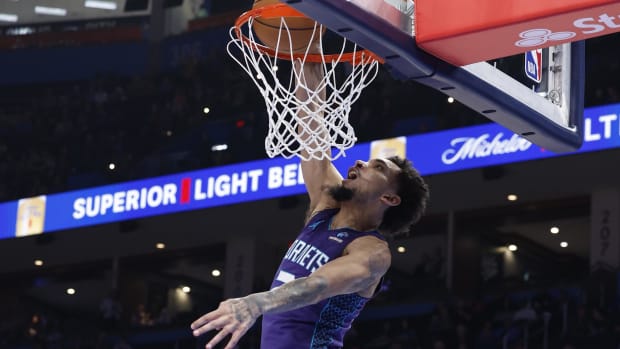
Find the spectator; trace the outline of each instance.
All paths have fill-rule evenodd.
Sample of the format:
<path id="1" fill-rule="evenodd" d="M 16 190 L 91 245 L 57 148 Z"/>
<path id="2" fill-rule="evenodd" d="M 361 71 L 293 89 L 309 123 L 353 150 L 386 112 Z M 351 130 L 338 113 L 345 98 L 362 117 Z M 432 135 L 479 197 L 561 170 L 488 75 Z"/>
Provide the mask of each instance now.
<path id="1" fill-rule="evenodd" d="M 113 348 L 114 349 L 133 349 L 133 347 L 129 344 L 125 338 L 121 337 L 115 344 Z"/>
<path id="2" fill-rule="evenodd" d="M 46 349 L 46 335 L 47 337 L 46 328 L 46 319 L 41 315 L 35 312 L 32 316 L 27 329 L 27 336 L 30 340 L 34 347 L 38 349 Z"/>
<path id="3" fill-rule="evenodd" d="M 102 330 L 106 333 L 110 333 L 116 331 L 118 328 L 118 324 L 121 318 L 122 312 L 122 307 L 119 301 L 118 292 L 117 290 L 112 290 L 101 302 L 99 310 L 102 322 Z"/>
<path id="4" fill-rule="evenodd" d="M 132 316 L 131 321 L 132 325 L 136 327 L 145 327 L 153 325 L 153 321 L 151 317 L 150 313 L 147 312 L 145 307 L 144 304 L 138 304 L 138 305 L 135 312 Z"/>

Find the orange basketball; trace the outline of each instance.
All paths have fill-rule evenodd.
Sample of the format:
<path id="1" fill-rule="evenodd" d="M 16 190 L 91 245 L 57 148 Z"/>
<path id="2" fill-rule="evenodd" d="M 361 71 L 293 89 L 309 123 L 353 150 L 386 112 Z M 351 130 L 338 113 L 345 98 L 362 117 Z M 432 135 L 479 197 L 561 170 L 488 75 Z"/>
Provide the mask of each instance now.
<path id="1" fill-rule="evenodd" d="M 313 34 L 315 26 L 315 21 L 307 17 L 284 17 L 290 36 L 291 43 L 289 43 L 289 35 L 283 25 L 281 34 L 279 34 L 282 17 L 270 18 L 258 17 L 254 19 L 253 26 L 254 33 L 258 38 L 262 44 L 270 48 L 275 49 L 279 39 L 279 51 L 284 52 L 290 52 L 290 47 L 295 52 L 304 52 L 309 45 L 314 45 L 319 41 L 321 36 L 325 31 L 325 29 L 320 33 Z M 256 0 L 252 8 L 259 8 L 280 3 L 278 0 Z"/>

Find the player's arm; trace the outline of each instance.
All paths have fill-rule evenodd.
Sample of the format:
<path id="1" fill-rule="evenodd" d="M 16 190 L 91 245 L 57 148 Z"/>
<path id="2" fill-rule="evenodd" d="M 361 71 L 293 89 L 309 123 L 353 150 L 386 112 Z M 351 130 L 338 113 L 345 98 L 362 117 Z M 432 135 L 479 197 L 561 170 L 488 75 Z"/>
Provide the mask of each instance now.
<path id="1" fill-rule="evenodd" d="M 320 85 L 324 74 L 322 64 L 307 62 L 303 65 L 295 61 L 293 67 L 299 79 L 303 80 L 302 85 L 308 88 L 298 87 L 295 93 L 297 98 L 305 102 L 306 108 L 300 108 L 298 115 L 300 122 L 297 130 L 301 139 L 311 147 L 316 147 L 313 143 L 313 138 L 321 138 L 326 137 L 328 132 L 322 122 L 322 117 L 325 98 L 325 87 Z M 310 204 L 308 212 L 310 217 L 315 212 L 327 208 L 336 207 L 336 202 L 325 194 L 325 188 L 341 184 L 342 176 L 328 159 L 301 160 L 302 173 L 310 200 Z M 307 156 L 306 151 L 301 154 Z M 309 117 L 309 113 L 314 114 Z"/>
<path id="2" fill-rule="evenodd" d="M 324 265 L 307 277 L 294 280 L 270 291 L 254 294 L 247 297 L 247 301 L 256 305 L 261 314 L 282 312 L 313 304 L 330 297 L 338 295 L 363 292 L 373 285 L 377 284 L 389 267 L 391 262 L 391 256 L 387 243 L 373 236 L 367 236 L 355 240 L 347 246 L 348 253 Z"/>
<path id="3" fill-rule="evenodd" d="M 211 348 L 229 334 L 233 334 L 225 349 L 232 349 L 239 339 L 252 325 L 261 314 L 284 312 L 313 304 L 336 295 L 362 292 L 377 284 L 389 267 L 391 262 L 391 257 L 387 243 L 374 237 L 366 236 L 355 240 L 347 246 L 348 253 L 327 263 L 307 277 L 296 279 L 269 291 L 252 294 L 242 298 L 232 299 L 222 302 L 218 309 L 201 317 L 191 325 L 194 335 L 198 336 L 214 329 L 222 329 L 209 343 L 206 348 Z"/>

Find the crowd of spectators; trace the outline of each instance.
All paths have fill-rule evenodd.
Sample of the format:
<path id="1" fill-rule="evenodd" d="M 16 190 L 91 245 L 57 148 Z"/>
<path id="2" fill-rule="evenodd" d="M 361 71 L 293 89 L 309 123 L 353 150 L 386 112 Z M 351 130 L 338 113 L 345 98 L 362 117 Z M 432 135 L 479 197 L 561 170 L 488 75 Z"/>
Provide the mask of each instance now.
<path id="1" fill-rule="evenodd" d="M 602 305 L 577 286 L 563 286 L 540 290 L 532 290 L 484 296 L 469 300 L 448 298 L 443 301 L 420 304 L 403 304 L 396 306 L 372 306 L 357 320 L 345 338 L 345 349 L 447 349 L 519 349 L 523 348 L 576 349 L 582 348 L 615 349 L 620 345 L 620 309 L 615 305 Z M 123 311 L 117 301 L 112 298 L 103 301 L 99 318 L 86 315 L 70 315 L 26 301 L 3 310 L 3 317 L 0 322 L 0 347 L 8 349 L 44 348 L 49 349 L 61 348 L 108 349 L 135 348 L 192 348 L 204 345 L 209 338 L 194 339 L 187 327 L 191 318 L 199 313 L 197 309 L 186 317 L 171 319 L 162 323 L 142 318 L 139 311 L 128 317 L 122 317 Z M 239 349 L 257 349 L 260 336 L 260 320 L 241 342 Z M 113 321 L 101 315 L 109 314 L 108 306 L 113 309 Z"/>
<path id="2" fill-rule="evenodd" d="M 10 88 L 1 106 L 0 133 L 3 139 L 0 143 L 0 176 L 5 184 L 0 189 L 0 200 L 4 200 L 178 171 L 184 169 L 206 167 L 230 161 L 227 154 L 215 154 L 210 151 L 209 126 L 229 120 L 225 117 L 233 113 L 233 123 L 252 111 L 244 108 L 249 104 L 241 88 L 235 88 L 234 74 L 219 74 L 217 70 L 208 71 L 209 64 L 187 64 L 177 71 L 149 76 L 119 77 L 111 76 L 98 76 L 91 80 L 48 85 Z M 211 106 L 212 114 L 203 114 L 204 106 Z M 230 89 L 221 89 L 224 76 Z M 177 144 L 189 138 L 191 145 Z M 116 164 L 113 172 L 109 167 L 110 162 Z M 240 137 L 230 137 L 231 142 Z"/>
<path id="3" fill-rule="evenodd" d="M 201 59 L 190 58 L 174 70 L 143 76 L 98 75 L 89 80 L 37 85 L 4 87 L 0 110 L 0 176 L 8 185 L 0 187 L 0 201 L 176 172 L 256 159 L 265 157 L 263 140 L 267 130 L 267 118 L 264 103 L 258 91 L 244 72 L 229 59 L 222 59 L 215 50 L 214 55 Z M 437 93 L 413 84 L 394 81 L 383 70 L 378 79 L 364 93 L 364 97 L 353 107 L 352 118 L 360 141 L 463 125 L 467 112 L 461 107 L 462 118 L 451 117 L 439 122 L 431 115 L 438 112 L 448 113 L 459 109 L 435 98 Z M 212 151 L 211 146 L 224 143 L 229 147 L 224 151 Z M 415 106 L 410 95 L 417 95 L 424 104 Z M 114 163 L 114 169 L 110 171 L 109 163 Z M 408 119 L 412 115 L 419 118 Z"/>
<path id="4" fill-rule="evenodd" d="M 619 314 L 617 310 L 610 313 L 584 303 L 585 295 L 577 288 L 555 288 L 533 292 L 518 292 L 496 296 L 489 296 L 471 301 L 459 299 L 451 302 L 434 303 L 431 311 L 419 315 L 378 321 L 360 322 L 349 335 L 348 342 L 351 348 L 386 349 L 415 348 L 443 349 L 447 348 L 468 349 L 556 348 L 560 349 L 579 348 L 616 348 L 620 339 L 614 328 L 616 321 L 613 317 Z"/>

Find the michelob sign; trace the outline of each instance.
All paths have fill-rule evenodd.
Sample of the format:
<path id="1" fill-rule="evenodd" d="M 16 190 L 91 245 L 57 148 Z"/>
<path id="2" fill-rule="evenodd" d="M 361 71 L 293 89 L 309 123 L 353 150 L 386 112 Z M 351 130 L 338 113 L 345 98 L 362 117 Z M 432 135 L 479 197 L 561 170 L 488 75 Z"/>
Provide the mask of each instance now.
<path id="1" fill-rule="evenodd" d="M 0 238 L 22 237 L 41 233 L 186 211 L 306 193 L 299 160 L 293 159 L 274 158 L 188 172 L 51 195 L 23 199 L 11 202 L 0 203 Z M 584 141 L 581 149 L 573 153 L 555 154 L 537 146 L 497 124 L 490 124 L 357 144 L 334 162 L 335 167 L 344 175 L 357 159 L 366 160 L 374 157 L 405 156 L 410 159 L 423 176 L 483 167 L 614 148 L 620 147 L 620 104 L 585 109 L 583 127 Z"/>

